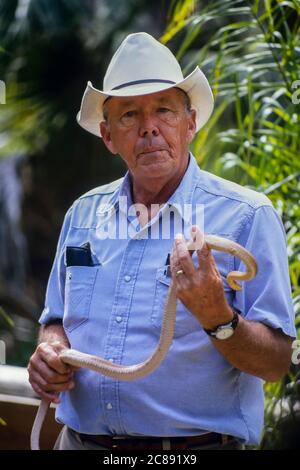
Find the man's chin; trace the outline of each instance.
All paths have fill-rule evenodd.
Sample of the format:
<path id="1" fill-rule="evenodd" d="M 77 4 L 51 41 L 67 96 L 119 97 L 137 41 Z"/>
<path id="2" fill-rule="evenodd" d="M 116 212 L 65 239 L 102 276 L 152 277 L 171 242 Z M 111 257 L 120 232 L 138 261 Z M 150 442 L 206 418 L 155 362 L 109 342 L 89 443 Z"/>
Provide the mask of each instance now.
<path id="1" fill-rule="evenodd" d="M 171 162 L 166 160 L 156 161 L 152 160 L 151 162 L 142 163 L 139 168 L 145 173 L 147 173 L 148 177 L 161 177 L 166 175 L 172 171 L 173 167 L 174 166 L 169 163 Z"/>
<path id="2" fill-rule="evenodd" d="M 172 162 L 172 160 L 169 155 L 164 152 L 158 151 L 154 151 L 156 152 L 151 152 L 143 154 L 140 154 L 138 158 L 138 162 L 140 166 L 147 167 L 155 169 L 156 168 L 163 168 L 170 167 Z"/>

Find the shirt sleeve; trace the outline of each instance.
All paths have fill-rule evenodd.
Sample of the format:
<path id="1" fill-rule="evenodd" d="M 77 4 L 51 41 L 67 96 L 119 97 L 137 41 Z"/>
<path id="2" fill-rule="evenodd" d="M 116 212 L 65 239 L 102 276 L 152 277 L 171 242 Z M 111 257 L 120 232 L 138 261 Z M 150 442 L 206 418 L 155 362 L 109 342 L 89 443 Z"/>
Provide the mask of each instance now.
<path id="1" fill-rule="evenodd" d="M 39 320 L 39 324 L 45 324 L 57 320 L 62 320 L 64 312 L 64 294 L 65 286 L 66 268 L 64 260 L 64 251 L 65 243 L 71 222 L 72 210 L 72 206 L 66 213 L 59 238 L 54 261 L 48 281 L 45 300 L 45 305 Z"/>
<path id="2" fill-rule="evenodd" d="M 273 206 L 264 205 L 256 209 L 253 214 L 247 221 L 237 241 L 255 256 L 258 266 L 258 273 L 253 280 L 242 283 L 242 290 L 237 292 L 233 303 L 235 307 L 241 311 L 248 320 L 258 321 L 276 329 L 281 329 L 287 336 L 296 337 L 295 322 L 295 317 L 291 292 L 286 244 L 286 234 L 280 217 Z M 245 271 L 243 263 L 236 259 L 235 269 Z"/>

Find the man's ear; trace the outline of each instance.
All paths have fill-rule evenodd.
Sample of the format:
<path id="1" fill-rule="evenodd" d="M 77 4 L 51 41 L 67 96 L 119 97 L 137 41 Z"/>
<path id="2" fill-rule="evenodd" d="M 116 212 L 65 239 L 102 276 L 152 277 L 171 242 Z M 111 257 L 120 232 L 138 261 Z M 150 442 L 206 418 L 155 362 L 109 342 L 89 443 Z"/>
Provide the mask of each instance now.
<path id="1" fill-rule="evenodd" d="M 188 121 L 188 132 L 187 137 L 188 143 L 189 145 L 192 141 L 196 132 L 196 112 L 193 108 L 190 112 L 190 115 Z"/>
<path id="2" fill-rule="evenodd" d="M 103 141 L 110 152 L 115 155 L 116 153 L 117 155 L 117 151 L 111 137 L 111 134 L 109 124 L 105 121 L 103 121 L 99 123 L 99 127 L 100 131 Z"/>

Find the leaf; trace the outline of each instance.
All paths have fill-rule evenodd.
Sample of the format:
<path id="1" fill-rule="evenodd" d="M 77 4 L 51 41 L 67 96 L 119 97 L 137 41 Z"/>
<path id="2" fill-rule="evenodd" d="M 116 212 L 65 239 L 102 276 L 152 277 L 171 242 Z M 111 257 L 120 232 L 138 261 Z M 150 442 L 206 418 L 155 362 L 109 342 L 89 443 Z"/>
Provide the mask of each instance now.
<path id="1" fill-rule="evenodd" d="M 264 194 L 268 195 L 269 194 L 274 191 L 277 190 L 284 184 L 291 181 L 291 180 L 299 178 L 300 174 L 300 172 L 297 172 L 297 173 L 290 175 L 283 179 L 284 180 L 279 181 L 264 191 Z"/>
<path id="2" fill-rule="evenodd" d="M 14 322 L 13 321 L 1 306 L 0 307 L 0 314 L 8 324 L 8 325 L 12 327 L 14 326 Z"/>

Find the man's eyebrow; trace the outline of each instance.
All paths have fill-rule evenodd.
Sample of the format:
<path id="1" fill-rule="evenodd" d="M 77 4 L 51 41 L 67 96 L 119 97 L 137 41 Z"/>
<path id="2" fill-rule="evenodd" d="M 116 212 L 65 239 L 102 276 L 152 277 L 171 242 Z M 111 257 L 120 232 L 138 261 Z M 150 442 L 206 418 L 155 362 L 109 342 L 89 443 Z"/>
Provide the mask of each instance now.
<path id="1" fill-rule="evenodd" d="M 135 105 L 135 102 L 133 100 L 129 100 L 125 102 L 121 102 L 120 105 L 120 109 L 123 110 L 125 108 L 130 107 Z"/>
<path id="2" fill-rule="evenodd" d="M 119 112 L 121 112 L 125 109 L 136 106 L 136 102 L 133 100 L 127 100 L 119 103 Z M 162 96 L 163 97 L 157 97 L 155 100 L 155 104 L 157 105 L 166 104 L 170 104 L 172 103 L 172 99 L 170 97 L 166 97 Z"/>
<path id="3" fill-rule="evenodd" d="M 171 103 L 172 101 L 173 100 L 169 97 L 159 97 L 157 100 L 158 103 L 162 104 L 167 103 Z"/>

